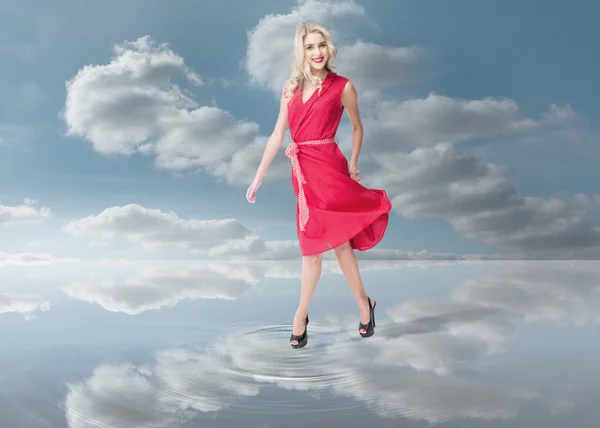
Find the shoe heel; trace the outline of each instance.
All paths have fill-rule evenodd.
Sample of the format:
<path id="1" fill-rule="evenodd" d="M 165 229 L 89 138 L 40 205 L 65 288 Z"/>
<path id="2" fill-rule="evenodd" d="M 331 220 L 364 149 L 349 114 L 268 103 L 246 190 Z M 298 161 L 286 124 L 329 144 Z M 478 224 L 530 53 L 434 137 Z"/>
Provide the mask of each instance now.
<path id="1" fill-rule="evenodd" d="M 309 321 L 309 319 L 308 314 L 305 319 L 305 328 L 304 332 L 300 335 L 294 335 L 292 332 L 289 342 L 295 340 L 299 343 L 295 344 L 289 344 L 293 347 L 291 348 L 297 349 L 302 348 L 306 345 L 308 341 L 308 337 L 307 328 Z"/>
<path id="2" fill-rule="evenodd" d="M 368 300 L 370 311 L 370 319 L 368 324 L 363 324 L 359 322 L 359 333 L 361 337 L 366 338 L 372 336 L 374 333 L 374 329 L 376 325 L 375 320 L 375 316 L 374 312 L 375 310 L 376 302 L 373 302 L 373 304 L 371 307 L 371 301 L 369 297 Z M 363 329 L 367 332 L 361 334 L 360 330 Z"/>
<path id="3" fill-rule="evenodd" d="M 376 327 L 375 314 L 376 301 L 375 303 L 374 301 L 373 307 L 371 313 L 372 315 L 373 327 Z"/>

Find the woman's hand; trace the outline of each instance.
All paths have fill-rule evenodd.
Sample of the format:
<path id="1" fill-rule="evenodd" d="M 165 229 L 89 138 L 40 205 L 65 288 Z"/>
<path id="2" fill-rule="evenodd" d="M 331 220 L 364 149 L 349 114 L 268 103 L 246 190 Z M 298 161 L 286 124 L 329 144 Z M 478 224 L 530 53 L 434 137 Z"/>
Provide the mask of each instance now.
<path id="1" fill-rule="evenodd" d="M 351 160 L 348 165 L 348 169 L 351 177 L 357 181 L 360 181 L 360 173 L 356 162 L 352 162 Z"/>
<path id="2" fill-rule="evenodd" d="M 255 178 L 252 182 L 247 191 L 246 196 L 247 199 L 249 203 L 255 203 L 256 199 L 256 195 L 257 191 L 261 184 L 262 180 L 258 178 Z"/>

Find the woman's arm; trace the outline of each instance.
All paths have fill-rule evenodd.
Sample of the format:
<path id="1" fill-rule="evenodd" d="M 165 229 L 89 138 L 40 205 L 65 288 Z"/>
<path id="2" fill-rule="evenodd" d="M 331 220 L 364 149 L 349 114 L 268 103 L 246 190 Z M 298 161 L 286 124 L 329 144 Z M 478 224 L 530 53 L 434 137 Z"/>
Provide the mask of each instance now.
<path id="1" fill-rule="evenodd" d="M 266 144 L 261 162 L 256 172 L 255 181 L 262 181 L 273 159 L 281 147 L 288 124 L 288 113 L 287 98 L 284 91 L 282 94 L 280 101 L 280 108 L 277 120 L 273 131 Z"/>
<path id="2" fill-rule="evenodd" d="M 349 164 L 349 170 L 351 174 L 358 176 L 358 160 L 362 146 L 364 131 L 359 112 L 357 91 L 350 80 L 346 84 L 342 94 L 342 103 L 347 112 L 351 122 L 353 132 L 352 137 L 352 152 Z"/>

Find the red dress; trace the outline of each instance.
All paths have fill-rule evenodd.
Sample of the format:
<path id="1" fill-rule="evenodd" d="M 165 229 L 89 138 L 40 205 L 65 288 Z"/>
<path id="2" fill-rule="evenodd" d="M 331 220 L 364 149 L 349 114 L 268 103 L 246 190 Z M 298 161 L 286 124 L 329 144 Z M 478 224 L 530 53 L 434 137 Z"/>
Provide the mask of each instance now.
<path id="1" fill-rule="evenodd" d="M 296 210 L 297 230 L 302 256 L 319 254 L 335 248 L 349 240 L 353 249 L 361 251 L 370 249 L 377 245 L 382 239 L 387 227 L 392 206 L 384 190 L 368 189 L 351 177 L 349 173 L 347 160 L 340 150 L 334 139 L 343 114 L 342 93 L 348 79 L 330 72 L 323 81 L 321 91 L 316 90 L 307 101 L 303 104 L 301 88 L 297 89 L 293 99 L 288 105 L 288 118 L 292 142 L 285 152 L 292 162 L 292 185 L 298 201 Z"/>

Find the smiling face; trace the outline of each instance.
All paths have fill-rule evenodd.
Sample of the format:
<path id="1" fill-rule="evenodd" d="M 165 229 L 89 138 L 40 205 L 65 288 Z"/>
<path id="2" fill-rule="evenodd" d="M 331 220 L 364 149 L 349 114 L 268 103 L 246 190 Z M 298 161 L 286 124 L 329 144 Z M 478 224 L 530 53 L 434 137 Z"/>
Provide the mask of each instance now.
<path id="1" fill-rule="evenodd" d="M 328 62 L 329 58 L 329 51 L 325 37 L 319 32 L 313 32 L 306 35 L 304 42 L 304 57 L 306 62 L 316 71 L 322 70 Z"/>

